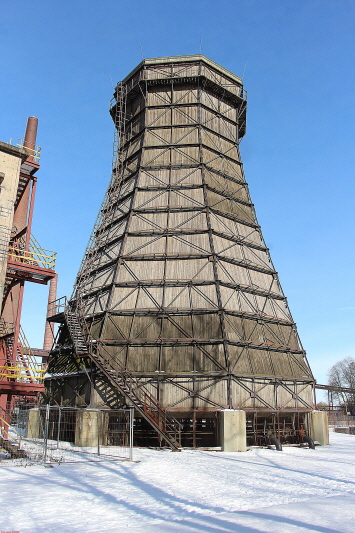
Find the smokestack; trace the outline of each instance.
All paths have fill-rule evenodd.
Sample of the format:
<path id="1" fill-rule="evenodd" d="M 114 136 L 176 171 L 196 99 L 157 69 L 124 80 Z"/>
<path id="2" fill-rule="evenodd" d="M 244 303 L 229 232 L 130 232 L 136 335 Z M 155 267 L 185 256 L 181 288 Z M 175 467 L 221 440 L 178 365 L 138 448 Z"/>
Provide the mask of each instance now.
<path id="1" fill-rule="evenodd" d="M 36 139 L 38 124 L 38 120 L 36 117 L 32 116 L 28 118 L 27 123 L 24 141 L 24 148 L 28 150 L 31 154 L 32 155 L 28 158 L 33 161 L 34 159 L 34 152 L 36 144 Z"/>

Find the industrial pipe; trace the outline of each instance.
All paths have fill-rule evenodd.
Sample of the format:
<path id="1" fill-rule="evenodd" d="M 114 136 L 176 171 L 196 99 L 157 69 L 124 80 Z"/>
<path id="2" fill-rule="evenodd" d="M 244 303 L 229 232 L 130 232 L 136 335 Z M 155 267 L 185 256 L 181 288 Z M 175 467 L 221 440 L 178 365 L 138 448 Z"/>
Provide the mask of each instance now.
<path id="1" fill-rule="evenodd" d="M 270 439 L 270 444 L 276 445 L 275 446 L 276 450 L 278 451 L 282 451 L 282 446 L 281 442 L 277 439 L 273 437 L 271 438 Z"/>
<path id="2" fill-rule="evenodd" d="M 310 449 L 315 449 L 315 444 L 312 438 L 308 436 L 304 436 L 303 439 L 304 442 L 307 443 Z"/>
<path id="3" fill-rule="evenodd" d="M 34 161 L 34 154 L 35 150 L 37 133 L 38 123 L 38 118 L 32 116 L 28 118 L 27 123 L 24 140 L 24 148 L 28 150 L 31 154 L 29 158 L 32 161 Z"/>

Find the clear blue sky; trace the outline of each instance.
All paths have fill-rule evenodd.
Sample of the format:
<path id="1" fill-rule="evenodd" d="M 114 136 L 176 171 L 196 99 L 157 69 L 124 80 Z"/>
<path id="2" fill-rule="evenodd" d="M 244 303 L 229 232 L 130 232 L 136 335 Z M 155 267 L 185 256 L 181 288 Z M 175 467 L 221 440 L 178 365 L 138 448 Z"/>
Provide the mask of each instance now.
<path id="1" fill-rule="evenodd" d="M 355 290 L 354 285 L 355 257 L 354 245 L 355 91 L 355 0 L 75 0 L 2 0 L 0 28 L 1 81 L 0 86 L 0 140 L 22 137 L 27 115 L 39 117 L 38 143 L 43 147 L 33 232 L 43 247 L 58 251 L 59 296 L 70 293 L 89 235 L 110 176 L 113 129 L 108 109 L 114 86 L 143 58 L 198 53 L 202 44 L 202 53 L 243 78 L 248 95 L 247 134 L 241 145 L 245 171 L 259 220 L 313 370 L 319 383 L 326 382 L 328 368 L 341 358 L 354 355 Z M 41 346 L 47 290 L 43 287 L 27 285 L 23 324 L 32 345 Z"/>

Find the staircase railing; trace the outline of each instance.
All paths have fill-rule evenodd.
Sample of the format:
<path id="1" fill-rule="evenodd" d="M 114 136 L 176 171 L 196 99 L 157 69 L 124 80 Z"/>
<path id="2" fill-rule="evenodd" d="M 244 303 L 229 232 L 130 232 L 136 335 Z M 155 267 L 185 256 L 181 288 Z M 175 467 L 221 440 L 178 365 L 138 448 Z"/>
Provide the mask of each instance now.
<path id="1" fill-rule="evenodd" d="M 14 332 L 15 327 L 13 322 L 7 322 L 2 318 L 0 318 L 0 337 L 4 337 L 4 336 L 13 334 Z"/>
<path id="2" fill-rule="evenodd" d="M 47 365 L 42 363 L 38 363 L 35 357 L 31 348 L 28 340 L 21 326 L 20 325 L 19 336 L 19 343 L 17 357 L 17 361 L 23 365 L 29 373 L 31 381 L 37 383 L 42 383 L 44 380 L 44 375 L 47 369 Z"/>
<path id="3" fill-rule="evenodd" d="M 3 438 L 8 440 L 9 438 L 9 433 L 11 436 L 11 440 L 18 444 L 22 443 L 21 442 L 22 437 L 21 433 L 19 433 L 15 427 L 11 425 L 12 424 L 5 419 L 10 417 L 9 412 L 4 409 L 4 408 L 0 406 L 0 423 L 1 429 L 0 434 Z"/>
<path id="4" fill-rule="evenodd" d="M 10 243 L 8 255 L 10 260 L 12 261 L 24 263 L 31 265 L 35 265 L 47 269 L 54 269 L 56 262 L 56 252 L 44 249 L 40 245 L 33 235 L 31 235 L 30 240 L 29 249 L 25 250 L 25 242 L 24 237 Z"/>
<path id="5" fill-rule="evenodd" d="M 2 337 L 6 347 L 7 365 L 0 365 L 0 379 L 9 379 L 21 382 L 29 382 L 37 384 L 43 383 L 47 365 L 43 364 L 37 362 L 34 356 L 22 327 L 20 328 L 16 354 L 13 353 L 14 349 L 14 340 L 13 336 L 14 330 L 14 324 L 0 319 L 0 337 Z"/>
<path id="6" fill-rule="evenodd" d="M 25 148 L 30 154 L 33 158 L 34 161 L 38 163 L 40 159 L 41 151 L 41 147 L 36 145 L 33 145 L 33 148 L 29 148 L 28 146 L 25 146 L 25 142 L 24 139 L 18 139 L 18 144 L 15 145 L 20 148 Z"/>
<path id="7" fill-rule="evenodd" d="M 172 415 L 168 414 L 165 410 L 150 392 L 141 380 L 128 371 L 116 360 L 112 363 L 113 359 L 105 344 L 101 339 L 97 339 L 93 337 L 83 316 L 72 303 L 67 306 L 64 312 L 66 321 L 77 355 L 82 356 L 88 356 L 116 389 L 130 401 L 139 413 L 143 416 L 174 451 L 179 451 L 181 446 L 181 432 L 182 426 Z"/>
<path id="8" fill-rule="evenodd" d="M 48 307 L 48 317 L 51 317 L 65 312 L 65 310 L 68 306 L 68 300 L 66 296 L 59 298 L 55 301 L 49 302 Z"/>

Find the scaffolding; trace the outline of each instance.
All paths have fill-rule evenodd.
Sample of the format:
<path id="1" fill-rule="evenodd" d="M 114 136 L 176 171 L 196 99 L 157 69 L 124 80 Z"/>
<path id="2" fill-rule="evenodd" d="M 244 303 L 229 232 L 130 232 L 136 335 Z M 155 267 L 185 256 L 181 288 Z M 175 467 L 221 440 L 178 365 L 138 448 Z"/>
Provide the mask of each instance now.
<path id="1" fill-rule="evenodd" d="M 44 378 L 49 350 L 31 347 L 21 326 L 21 316 L 25 282 L 31 282 L 41 284 L 50 284 L 50 293 L 55 296 L 56 275 L 55 271 L 56 253 L 43 249 L 32 234 L 32 223 L 37 183 L 37 172 L 39 168 L 40 149 L 36 144 L 38 118 L 29 117 L 24 138 L 17 147 L 0 142 L 1 161 L 0 178 L 1 185 L 0 230 L 0 298 L 2 304 L 0 322 L 0 407 L 4 410 L 7 423 L 18 401 L 32 402 L 39 399 L 40 393 L 44 391 Z M 52 334 L 47 331 L 45 335 L 45 344 L 54 342 Z"/>

